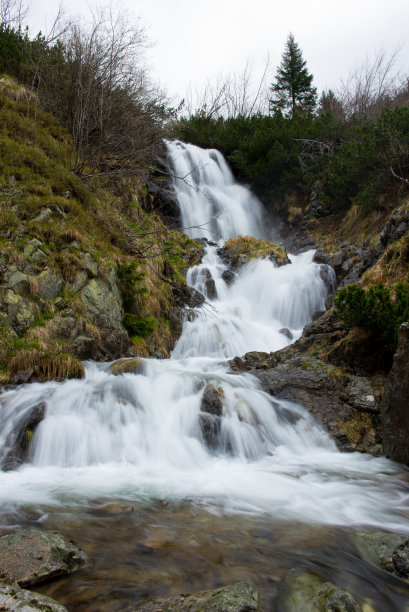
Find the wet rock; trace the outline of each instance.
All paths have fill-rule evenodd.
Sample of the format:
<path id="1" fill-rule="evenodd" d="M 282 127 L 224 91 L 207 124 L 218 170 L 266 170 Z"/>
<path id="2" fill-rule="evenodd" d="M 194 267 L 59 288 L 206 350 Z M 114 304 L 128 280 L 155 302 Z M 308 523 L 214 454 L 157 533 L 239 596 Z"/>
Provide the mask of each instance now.
<path id="1" fill-rule="evenodd" d="M 326 288 L 328 293 L 330 294 L 334 292 L 337 284 L 335 274 L 333 269 L 330 265 L 320 264 L 320 276 Z"/>
<path id="2" fill-rule="evenodd" d="M 290 340 L 294 339 L 293 338 L 293 335 L 289 329 L 287 328 L 282 328 L 278 331 Z"/>
<path id="3" fill-rule="evenodd" d="M 41 402 L 29 410 L 16 424 L 13 431 L 9 437 L 8 444 L 12 446 L 4 458 L 1 464 L 1 469 L 7 471 L 16 469 L 27 460 L 33 435 L 39 423 L 44 419 L 46 411 L 46 402 Z"/>
<path id="4" fill-rule="evenodd" d="M 333 255 L 333 260 L 332 265 L 334 269 L 337 276 L 337 277 L 342 276 L 342 266 L 344 259 L 344 255 L 343 250 L 339 251 Z"/>
<path id="5" fill-rule="evenodd" d="M 206 279 L 205 284 L 207 296 L 210 299 L 216 299 L 217 297 L 217 292 L 214 279 L 213 278 L 210 278 Z"/>
<path id="6" fill-rule="evenodd" d="M 200 411 L 210 414 L 218 416 L 222 416 L 223 410 L 224 391 L 221 387 L 217 387 L 212 384 L 208 384 L 205 389 L 202 397 Z"/>
<path id="7" fill-rule="evenodd" d="M 235 584 L 217 589 L 199 592 L 195 594 L 184 594 L 170 599 L 157 601 L 149 603 L 137 608 L 135 612 L 158 612 L 162 611 L 173 612 L 255 612 L 259 611 L 259 597 L 257 591 L 250 585 L 243 582 L 240 582 Z"/>
<path id="8" fill-rule="evenodd" d="M 217 447 L 218 441 L 218 437 L 220 432 L 221 424 L 221 418 L 217 416 L 208 413 L 201 412 L 199 415 L 199 423 L 200 427 L 205 443 L 209 448 L 213 448 Z"/>
<path id="9" fill-rule="evenodd" d="M 15 585 L 10 585 L 0 584 L 0 609 L 12 612 L 67 612 L 67 610 L 64 606 L 52 599 L 44 595 L 20 588 Z"/>
<path id="10" fill-rule="evenodd" d="M 296 569 L 292 569 L 288 574 L 280 586 L 275 604 L 275 608 L 283 612 L 362 612 L 361 606 L 350 593 L 332 582 L 324 582 L 316 576 L 304 570 Z"/>
<path id="11" fill-rule="evenodd" d="M 385 455 L 396 461 L 409 464 L 409 323 L 404 323 L 399 327 L 397 349 L 394 356 L 391 370 L 387 378 L 381 404 L 381 408 L 383 428 L 383 442 Z"/>
<path id="12" fill-rule="evenodd" d="M 373 533 L 356 533 L 351 536 L 353 542 L 359 553 L 363 559 L 378 566 L 386 571 L 409 581 L 409 538 L 401 535 L 387 532 L 377 532 Z"/>
<path id="13" fill-rule="evenodd" d="M 17 582 L 19 586 L 29 586 L 71 573 L 83 567 L 87 562 L 87 557 L 74 542 L 57 533 L 32 529 L 26 529 L 0 538 L 0 569 L 11 579 Z"/>
<path id="14" fill-rule="evenodd" d="M 118 375 L 126 373 L 139 374 L 143 374 L 144 372 L 145 363 L 143 359 L 137 358 L 133 358 L 129 359 L 120 359 L 111 364 L 109 368 L 110 373 L 114 375 Z"/>
<path id="15" fill-rule="evenodd" d="M 313 258 L 313 261 L 318 264 L 325 264 L 330 266 L 331 264 L 331 255 L 324 253 L 323 249 L 320 248 L 316 250 L 316 251 Z"/>
<path id="16" fill-rule="evenodd" d="M 225 282 L 227 285 L 231 285 L 234 281 L 236 277 L 235 273 L 230 270 L 226 270 L 222 273 L 222 277 Z"/>
<path id="17" fill-rule="evenodd" d="M 357 450 L 368 452 L 377 456 L 381 454 L 380 439 L 380 427 L 375 398 L 376 392 L 368 381 L 364 382 L 357 377 L 345 374 L 337 368 L 317 358 L 297 350 L 297 344 L 303 345 L 299 340 L 296 344 L 271 354 L 254 352 L 233 359 L 228 363 L 233 371 L 248 371 L 258 378 L 264 391 L 278 398 L 293 401 L 304 405 L 324 427 L 335 441 L 339 449 L 344 451 Z"/>
<path id="18" fill-rule="evenodd" d="M 55 272 L 47 268 L 43 272 L 36 277 L 38 288 L 37 296 L 42 299 L 47 300 L 55 298 L 61 290 L 63 284 L 62 279 L 57 276 Z"/>
<path id="19" fill-rule="evenodd" d="M 186 285 L 180 285 L 177 287 L 175 287 L 173 291 L 174 295 L 175 304 L 180 307 L 187 306 L 190 308 L 195 308 L 199 307 L 203 305 L 205 301 L 205 297 L 199 292 L 193 288 Z"/>

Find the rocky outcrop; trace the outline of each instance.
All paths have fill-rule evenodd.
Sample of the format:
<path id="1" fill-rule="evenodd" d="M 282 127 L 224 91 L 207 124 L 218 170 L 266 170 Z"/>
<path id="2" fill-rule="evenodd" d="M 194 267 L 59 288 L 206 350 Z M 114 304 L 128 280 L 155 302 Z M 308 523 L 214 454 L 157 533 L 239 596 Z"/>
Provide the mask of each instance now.
<path id="1" fill-rule="evenodd" d="M 184 594 L 170 599 L 157 601 L 149 603 L 137 608 L 135 612 L 157 612 L 161 611 L 174 612 L 257 612 L 259 609 L 259 597 L 257 592 L 251 585 L 241 582 L 235 584 L 217 589 L 207 591 L 203 591 L 195 594 Z"/>
<path id="2" fill-rule="evenodd" d="M 336 367 L 300 350 L 303 345 L 301 341 L 294 345 L 273 353 L 250 352 L 242 357 L 237 357 L 230 361 L 230 366 L 233 371 L 248 371 L 259 379 L 264 390 L 272 396 L 302 404 L 316 417 L 333 438 L 340 450 L 359 450 L 378 455 L 382 454 L 379 409 L 379 390 L 368 378 L 348 374 Z"/>
<path id="3" fill-rule="evenodd" d="M 7 471 L 16 469 L 26 461 L 28 457 L 32 438 L 36 428 L 40 422 L 44 419 L 46 411 L 46 402 L 41 402 L 29 410 L 16 424 L 9 437 L 8 444 L 10 448 L 2 461 L 0 466 L 3 471 Z"/>
<path id="4" fill-rule="evenodd" d="M 349 592 L 332 582 L 327 581 L 325 582 L 313 574 L 305 570 L 299 569 L 294 569 L 289 572 L 284 580 L 280 585 L 274 609 L 284 612 L 362 612 L 362 608 L 358 602 Z"/>
<path id="5" fill-rule="evenodd" d="M 18 585 L 23 587 L 32 585 L 71 573 L 85 566 L 87 562 L 87 556 L 74 542 L 57 533 L 30 529 L 26 529 L 0 538 L 0 571 L 10 580 L 15 581 Z"/>
<path id="6" fill-rule="evenodd" d="M 239 236 L 239 237 L 227 240 L 224 246 L 217 251 L 220 258 L 228 265 L 230 269 L 234 270 L 249 262 L 252 258 L 268 258 L 278 266 L 286 265 L 291 263 L 285 250 L 280 244 L 254 238 L 250 236 Z"/>
<path id="7" fill-rule="evenodd" d="M 20 588 L 16 584 L 9 585 L 0 583 L 0 609 L 5 611 L 14 612 L 68 612 L 65 607 L 49 597 Z"/>
<path id="8" fill-rule="evenodd" d="M 381 404 L 383 431 L 383 443 L 385 455 L 396 461 L 409 464 L 409 323 L 404 323 L 399 327 L 397 349 L 394 356 L 391 370 L 387 378 Z"/>

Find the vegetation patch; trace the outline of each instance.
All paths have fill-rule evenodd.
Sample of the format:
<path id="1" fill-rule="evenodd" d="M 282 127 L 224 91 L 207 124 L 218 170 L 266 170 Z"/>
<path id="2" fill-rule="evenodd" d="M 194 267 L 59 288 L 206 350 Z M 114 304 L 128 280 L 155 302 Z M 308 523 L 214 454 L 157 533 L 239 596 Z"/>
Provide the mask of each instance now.
<path id="1" fill-rule="evenodd" d="M 286 251 L 281 245 L 267 241 L 254 238 L 250 236 L 240 236 L 238 237 L 227 240 L 223 248 L 223 253 L 232 259 L 233 263 L 238 262 L 241 255 L 245 255 L 249 258 L 268 258 L 277 263 L 278 266 L 289 262 Z"/>

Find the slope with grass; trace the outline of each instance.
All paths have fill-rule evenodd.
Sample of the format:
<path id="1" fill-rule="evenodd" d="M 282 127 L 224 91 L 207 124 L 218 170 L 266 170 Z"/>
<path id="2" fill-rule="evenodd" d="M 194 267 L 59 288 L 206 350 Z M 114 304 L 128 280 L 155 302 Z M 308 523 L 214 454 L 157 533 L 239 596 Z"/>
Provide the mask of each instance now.
<path id="1" fill-rule="evenodd" d="M 84 183 L 70 169 L 74 154 L 70 136 L 52 116 L 44 112 L 26 90 L 10 78 L 2 77 L 0 84 L 0 383 L 83 375 L 82 359 L 112 359 L 122 355 L 167 356 L 180 332 L 183 296 L 188 296 L 183 270 L 201 259 L 202 248 L 181 233 L 169 230 L 154 212 L 146 212 L 149 196 L 139 178 L 126 177 L 109 186 L 96 179 Z"/>

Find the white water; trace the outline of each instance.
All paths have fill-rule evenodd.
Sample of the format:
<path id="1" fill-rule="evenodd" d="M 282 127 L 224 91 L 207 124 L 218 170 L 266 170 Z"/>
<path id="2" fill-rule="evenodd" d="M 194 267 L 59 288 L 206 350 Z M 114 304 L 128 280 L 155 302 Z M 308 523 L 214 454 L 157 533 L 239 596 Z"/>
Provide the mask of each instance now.
<path id="1" fill-rule="evenodd" d="M 47 401 L 47 412 L 32 441 L 30 464 L 12 472 L 0 472 L 0 504 L 4 506 L 87 504 L 94 500 L 130 500 L 146 504 L 155 499 L 184 500 L 229 512 L 267 513 L 283 519 L 344 525 L 365 524 L 406 530 L 408 494 L 405 470 L 390 461 L 357 454 L 340 454 L 331 440 L 302 406 L 273 399 L 260 390 L 255 379 L 248 374 L 230 375 L 225 359 L 252 350 L 276 351 L 290 342 L 279 330 L 286 326 L 296 338 L 313 313 L 322 307 L 326 294 L 319 267 L 313 263 L 311 252 L 292 258 L 292 264 L 276 269 L 270 261 L 256 261 L 243 267 L 230 287 L 221 278 L 225 268 L 213 247 L 207 247 L 203 263 L 189 271 L 188 281 L 206 295 L 206 280 L 213 279 L 216 290 L 203 309 L 197 310 L 195 319 L 186 323 L 170 360 L 145 360 L 143 372 L 115 377 L 109 373 L 109 364 L 87 363 L 86 379 L 28 385 L 2 394 L 0 405 L 0 447 L 3 457 L 11 444 L 13 427 L 38 402 Z M 208 217 L 199 191 L 205 191 L 217 219 L 212 229 L 225 236 L 241 232 L 261 235 L 261 206 L 249 192 L 236 198 L 245 189 L 235 184 L 220 154 L 180 144 L 171 145 L 175 168 L 179 168 L 175 155 L 182 152 L 181 169 L 189 158 L 194 169 L 177 170 L 180 177 L 193 172 L 198 190 L 185 190 L 185 181 L 177 181 L 185 223 L 197 226 Z M 204 388 L 210 382 L 224 388 L 224 412 L 220 430 L 211 449 L 206 446 L 199 421 L 200 406 Z"/>

